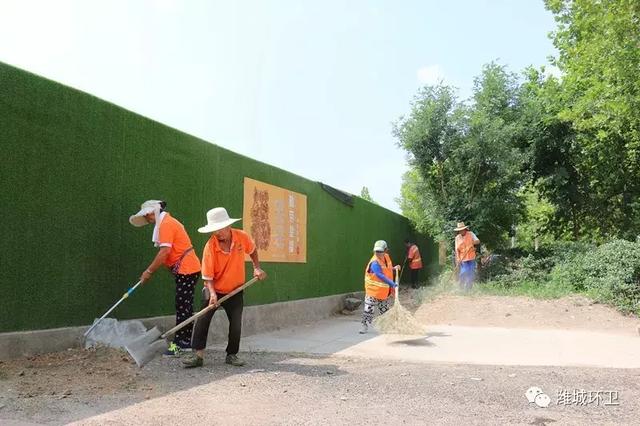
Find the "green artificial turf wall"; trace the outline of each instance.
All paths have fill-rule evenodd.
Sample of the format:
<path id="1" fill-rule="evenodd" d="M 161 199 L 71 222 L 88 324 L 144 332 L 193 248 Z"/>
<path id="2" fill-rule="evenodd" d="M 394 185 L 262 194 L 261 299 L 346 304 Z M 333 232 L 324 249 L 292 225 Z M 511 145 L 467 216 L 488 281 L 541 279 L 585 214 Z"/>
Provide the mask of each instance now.
<path id="1" fill-rule="evenodd" d="M 0 332 L 84 325 L 105 312 L 137 278 L 157 252 L 150 242 L 153 227 L 134 228 L 127 221 L 145 199 L 162 199 L 168 202 L 167 210 L 185 225 L 200 258 L 207 236 L 195 232 L 204 223 L 207 209 L 224 205 L 232 217 L 242 217 L 243 180 L 245 176 L 307 195 L 307 264 L 263 263 L 270 278 L 246 291 L 246 303 L 250 305 L 309 298 L 362 290 L 363 270 L 376 239 L 388 240 L 393 260 L 400 264 L 404 257 L 403 239 L 413 233 L 406 218 L 356 197 L 352 208 L 323 191 L 320 184 L 232 152 L 79 91 L 13 67 L 0 63 L 0 140 L 2 151 L 0 203 L 4 228 L 0 242 L 1 273 L 0 278 Z M 168 271 L 158 271 L 150 282 L 137 291 L 113 313 L 119 319 L 173 314 L 174 283 Z M 417 236 L 429 274 L 437 269 L 437 247 L 429 237 Z"/>

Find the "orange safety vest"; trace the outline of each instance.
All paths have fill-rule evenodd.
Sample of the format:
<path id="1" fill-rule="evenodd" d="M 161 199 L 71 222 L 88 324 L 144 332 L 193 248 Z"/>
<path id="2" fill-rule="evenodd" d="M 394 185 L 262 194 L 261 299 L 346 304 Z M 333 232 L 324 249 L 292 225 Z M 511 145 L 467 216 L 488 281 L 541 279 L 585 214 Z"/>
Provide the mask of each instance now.
<path id="1" fill-rule="evenodd" d="M 467 231 L 466 235 L 464 237 L 461 235 L 457 235 L 455 239 L 455 248 L 458 261 L 460 262 L 472 260 L 475 260 L 476 254 L 474 242 L 473 237 L 471 231 Z"/>
<path id="2" fill-rule="evenodd" d="M 410 269 L 421 269 L 423 266 L 421 259 L 421 256 L 418 247 L 414 244 L 409 248 L 407 257 L 412 260 L 409 264 Z"/>
<path id="3" fill-rule="evenodd" d="M 380 280 L 374 273 L 370 271 L 371 264 L 376 261 L 380 264 L 383 274 L 388 278 L 393 281 L 393 265 L 389 255 L 385 253 L 384 256 L 384 264 L 380 263 L 375 253 L 367 264 L 364 277 L 364 282 L 365 292 L 367 296 L 371 296 L 380 300 L 385 300 L 393 293 L 391 287 L 386 283 Z"/>

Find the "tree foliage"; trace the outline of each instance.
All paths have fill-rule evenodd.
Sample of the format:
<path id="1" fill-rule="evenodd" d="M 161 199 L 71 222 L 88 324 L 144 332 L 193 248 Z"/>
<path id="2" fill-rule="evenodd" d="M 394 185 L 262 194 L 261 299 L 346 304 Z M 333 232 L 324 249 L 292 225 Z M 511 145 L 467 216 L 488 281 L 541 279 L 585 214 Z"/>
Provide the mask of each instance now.
<path id="1" fill-rule="evenodd" d="M 576 240 L 594 225 L 584 221 L 591 207 L 588 177 L 578 165 L 581 153 L 580 147 L 576 142 L 576 133 L 569 122 L 560 118 L 559 113 L 562 106 L 562 85 L 555 77 L 545 77 L 543 71 L 530 68 L 524 72 L 525 80 L 520 89 L 521 115 L 520 119 L 522 128 L 526 129 L 520 142 L 520 148 L 527 153 L 526 169 L 532 184 L 537 192 L 555 207 L 552 218 L 545 229 L 559 237 L 569 236 Z"/>
<path id="2" fill-rule="evenodd" d="M 469 221 L 488 246 L 497 246 L 522 215 L 523 203 L 518 191 L 522 183 L 522 166 L 525 154 L 514 144 L 520 131 L 518 121 L 517 78 L 502 66 L 492 63 L 485 66 L 481 74 L 475 81 L 472 105 L 457 100 L 452 87 L 443 84 L 423 87 L 414 100 L 410 116 L 401 118 L 394 126 L 394 133 L 400 145 L 409 152 L 412 171 L 406 175 L 401 204 L 404 212 L 423 230 L 438 236 L 450 235 L 456 221 Z M 410 191 L 420 188 L 420 192 L 412 196 Z"/>
<path id="3" fill-rule="evenodd" d="M 570 124 L 574 134 L 577 155 L 573 158 L 577 172 L 585 178 L 589 194 L 588 207 L 582 214 L 590 229 L 605 237 L 615 236 L 632 237 L 640 229 L 640 206 L 637 200 L 640 193 L 640 94 L 640 3 L 636 0 L 546 0 L 546 6 L 554 13 L 558 28 L 553 34 L 553 41 L 560 54 L 555 62 L 564 75 L 560 86 L 558 118 Z"/>
<path id="4" fill-rule="evenodd" d="M 363 185 L 360 196 L 363 199 L 375 204 L 377 204 L 372 197 L 367 187 Z"/>
<path id="5" fill-rule="evenodd" d="M 549 76 L 545 69 L 527 68 L 519 77 L 496 63 L 485 65 L 476 79 L 471 100 L 460 102 L 453 87 L 442 84 L 422 88 L 411 105 L 411 112 L 396 123 L 393 130 L 399 144 L 409 153 L 411 169 L 405 176 L 400 202 L 403 212 L 422 230 L 437 235 L 447 236 L 454 221 L 470 222 L 482 240 L 492 247 L 500 246 L 514 225 L 531 238 L 538 236 L 601 242 L 614 238 L 634 239 L 640 231 L 640 0 L 545 0 L 546 6 L 554 15 L 558 26 L 551 36 L 559 54 L 552 62 L 562 73 L 559 77 Z"/>
<path id="6" fill-rule="evenodd" d="M 556 212 L 554 206 L 545 199 L 534 186 L 530 185 L 522 189 L 522 196 L 524 200 L 525 210 L 525 216 L 521 222 L 517 225 L 517 232 L 518 246 L 530 249 L 538 249 L 539 246 L 547 246 L 554 241 L 548 231 L 552 220 Z"/>

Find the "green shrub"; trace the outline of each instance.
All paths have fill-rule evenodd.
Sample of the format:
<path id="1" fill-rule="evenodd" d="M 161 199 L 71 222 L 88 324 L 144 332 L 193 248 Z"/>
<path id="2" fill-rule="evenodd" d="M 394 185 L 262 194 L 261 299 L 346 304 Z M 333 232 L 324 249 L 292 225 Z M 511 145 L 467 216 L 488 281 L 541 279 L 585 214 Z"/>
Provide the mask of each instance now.
<path id="1" fill-rule="evenodd" d="M 509 275 L 512 271 L 512 267 L 513 259 L 503 255 L 495 254 L 497 255 L 492 255 L 490 260 L 485 267 L 480 267 L 478 270 L 478 280 L 482 282 L 483 281 L 489 281 L 501 276 L 505 275 Z"/>
<path id="2" fill-rule="evenodd" d="M 549 275 L 556 266 L 580 257 L 594 246 L 583 243 L 569 242 L 557 242 L 537 251 L 527 251 L 520 248 L 511 249 L 500 252 L 495 257 L 486 267 L 480 268 L 479 275 L 479 282 L 491 282 L 506 288 L 521 285 L 525 283 L 545 282 L 549 280 Z"/>
<path id="3" fill-rule="evenodd" d="M 577 257 L 570 261 L 560 263 L 554 267 L 550 273 L 549 280 L 561 286 L 569 287 L 577 291 L 585 291 L 583 277 L 581 274 L 582 267 L 581 269 L 582 258 Z"/>
<path id="4" fill-rule="evenodd" d="M 559 241 L 544 247 L 534 254 L 539 257 L 544 257 L 552 259 L 554 265 L 556 265 L 571 261 L 578 257 L 582 257 L 587 253 L 596 249 L 596 245 L 583 242 Z"/>
<path id="5" fill-rule="evenodd" d="M 585 293 L 596 300 L 614 305 L 621 311 L 640 314 L 640 244 L 623 240 L 615 240 L 598 247 L 584 243 L 559 242 L 536 252 L 528 252 L 520 250 L 512 250 L 506 251 L 480 270 L 479 278 L 487 289 L 494 291 L 506 291 L 511 294 L 524 294 L 547 297 L 557 297 L 572 291 Z"/>
<path id="6" fill-rule="evenodd" d="M 613 303 L 622 311 L 638 313 L 640 305 L 640 244 L 622 240 L 615 240 L 600 246 L 597 250 L 587 254 L 579 264 L 581 276 L 580 284 L 586 291 L 595 296 L 600 300 Z"/>

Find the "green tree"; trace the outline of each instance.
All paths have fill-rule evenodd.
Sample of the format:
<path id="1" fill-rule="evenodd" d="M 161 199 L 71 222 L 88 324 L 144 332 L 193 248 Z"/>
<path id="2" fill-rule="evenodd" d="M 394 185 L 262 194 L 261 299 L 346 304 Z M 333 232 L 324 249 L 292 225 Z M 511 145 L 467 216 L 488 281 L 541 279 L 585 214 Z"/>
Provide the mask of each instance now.
<path id="1" fill-rule="evenodd" d="M 445 240 L 452 235 L 445 232 L 447 224 L 444 211 L 439 209 L 443 206 L 438 203 L 438 197 L 434 197 L 428 190 L 418 169 L 412 166 L 403 176 L 401 190 L 401 196 L 397 201 L 404 216 L 408 218 L 419 232 L 431 235 L 438 241 Z"/>
<path id="2" fill-rule="evenodd" d="M 372 198 L 368 189 L 366 186 L 363 186 L 361 192 L 360 197 L 363 199 L 375 204 L 377 204 Z"/>
<path id="3" fill-rule="evenodd" d="M 549 226 L 554 216 L 555 210 L 553 205 L 543 198 L 533 185 L 528 185 L 521 190 L 525 205 L 525 214 L 523 219 L 517 226 L 517 235 L 518 246 L 537 249 L 541 246 L 545 246 L 555 240 L 549 231 Z"/>
<path id="4" fill-rule="evenodd" d="M 558 26 L 552 37 L 559 54 L 554 64 L 563 72 L 561 87 L 562 107 L 558 112 L 558 118 L 571 124 L 578 155 L 573 158 L 577 172 L 587 180 L 589 197 L 583 220 L 602 237 L 615 236 L 631 237 L 640 231 L 640 206 L 637 201 L 640 194 L 640 90 L 640 2 L 636 0 L 546 0 L 546 7 L 554 13 Z"/>
<path id="5" fill-rule="evenodd" d="M 519 99 L 520 109 L 520 127 L 523 131 L 518 145 L 526 155 L 526 171 L 540 196 L 549 201 L 555 208 L 546 229 L 553 232 L 557 237 L 569 237 L 577 240 L 595 225 L 587 220 L 591 204 L 588 178 L 578 166 L 581 154 L 580 148 L 576 143 L 576 134 L 570 122 L 559 117 L 559 112 L 563 108 L 562 87 L 560 81 L 553 77 L 544 77 L 544 70 L 530 68 L 525 71 L 525 80 L 520 89 Z"/>
<path id="6" fill-rule="evenodd" d="M 510 229 L 517 223 L 523 212 L 523 203 L 518 191 L 524 182 L 522 168 L 525 156 L 516 144 L 520 133 L 518 117 L 518 83 L 515 75 L 507 72 L 503 66 L 492 63 L 485 66 L 475 81 L 472 101 L 470 105 L 457 101 L 453 88 L 445 85 L 427 86 L 421 89 L 413 102 L 410 114 L 394 124 L 394 134 L 400 144 L 410 155 L 411 171 L 405 175 L 400 203 L 404 213 L 420 228 L 437 236 L 450 236 L 455 221 L 469 222 L 482 240 L 490 247 L 502 245 Z"/>

